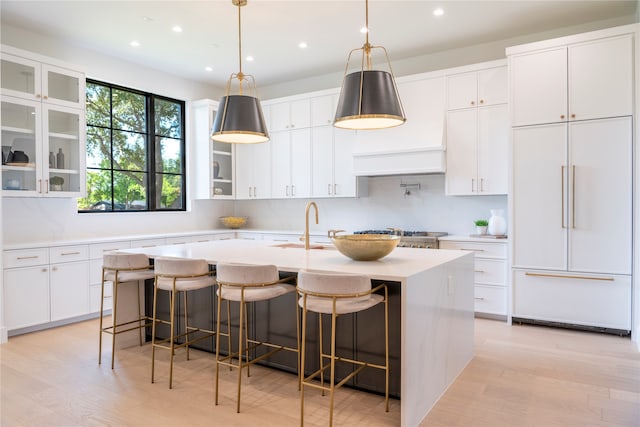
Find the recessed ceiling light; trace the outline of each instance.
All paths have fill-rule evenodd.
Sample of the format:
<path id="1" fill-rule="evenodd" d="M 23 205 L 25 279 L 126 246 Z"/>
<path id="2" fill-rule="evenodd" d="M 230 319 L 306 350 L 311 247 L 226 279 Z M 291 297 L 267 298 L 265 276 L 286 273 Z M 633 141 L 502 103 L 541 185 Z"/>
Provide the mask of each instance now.
<path id="1" fill-rule="evenodd" d="M 360 30 L 361 33 L 365 34 L 369 31 L 367 27 L 365 26 L 363 26 Z"/>
<path id="2" fill-rule="evenodd" d="M 250 61 L 254 61 L 254 57 L 252 56 L 247 56 L 245 59 L 250 62 Z"/>
<path id="3" fill-rule="evenodd" d="M 214 69 L 210 66 L 206 66 L 205 69 L 206 71 L 210 72 Z"/>
<path id="4" fill-rule="evenodd" d="M 134 40 L 135 41 L 131 41 L 130 44 L 133 47 L 139 47 L 140 45 L 140 43 L 138 41 Z"/>
<path id="5" fill-rule="evenodd" d="M 442 16 L 444 14 L 444 10 L 440 8 L 438 8 L 434 10 L 433 13 L 436 16 Z"/>
<path id="6" fill-rule="evenodd" d="M 299 48 L 303 49 L 308 47 L 307 43 L 303 42 L 300 42 L 298 45 Z"/>
<path id="7" fill-rule="evenodd" d="M 172 31 L 176 32 L 177 33 L 181 33 L 183 30 L 180 26 L 176 25 L 172 27 Z"/>
<path id="8" fill-rule="evenodd" d="M 144 15 L 143 20 L 149 22 L 153 21 L 153 18 L 146 16 L 145 17 Z"/>

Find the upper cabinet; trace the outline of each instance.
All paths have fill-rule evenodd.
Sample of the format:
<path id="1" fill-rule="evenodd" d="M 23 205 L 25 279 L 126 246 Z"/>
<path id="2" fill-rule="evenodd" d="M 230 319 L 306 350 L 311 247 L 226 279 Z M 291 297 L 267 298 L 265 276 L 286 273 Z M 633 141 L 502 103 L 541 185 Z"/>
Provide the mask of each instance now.
<path id="1" fill-rule="evenodd" d="M 1 88 L 2 178 L 3 197 L 83 197 L 86 187 L 85 166 L 86 162 L 85 101 L 85 78 L 82 72 L 70 65 L 62 66 L 58 61 L 2 45 L 1 72 Z"/>
<path id="2" fill-rule="evenodd" d="M 492 195 L 508 193 L 508 158 L 509 122 L 507 101 L 508 95 L 507 68 L 506 65 L 447 75 L 447 89 L 448 109 L 446 123 L 446 195 Z M 481 67 L 487 65 L 479 64 L 473 67 Z"/>
<path id="3" fill-rule="evenodd" d="M 506 104 L 508 99 L 507 80 L 507 70 L 506 66 L 500 66 L 477 71 L 466 72 L 447 76 L 447 88 L 448 110 L 454 110 L 480 106 L 484 106 L 500 104 Z"/>
<path id="4" fill-rule="evenodd" d="M 272 141 L 266 143 L 252 144 L 240 144 L 236 146 L 235 154 L 236 174 L 236 199 L 267 199 L 271 198 L 271 147 Z"/>
<path id="5" fill-rule="evenodd" d="M 510 70 L 512 125 L 517 126 L 622 116 L 631 115 L 633 110 L 633 36 L 629 34 L 620 36 L 607 37 L 520 53 L 513 49 L 508 49 Z"/>
<path id="6" fill-rule="evenodd" d="M 298 129 L 285 132 L 271 132 L 271 159 L 272 183 L 271 188 L 272 198 L 296 198 L 309 197 L 311 192 L 311 129 Z"/>
<path id="7" fill-rule="evenodd" d="M 192 102 L 191 106 L 192 128 L 192 151 L 194 155 L 191 159 L 195 167 L 193 168 L 192 197 L 196 199 L 218 198 L 225 199 L 230 199 L 234 197 L 234 145 L 210 140 L 210 134 L 218 106 L 218 102 L 207 99 Z"/>
<path id="8" fill-rule="evenodd" d="M 299 100 L 273 103 L 264 103 L 263 107 L 265 111 L 265 116 L 268 120 L 267 121 L 268 128 L 270 132 L 274 132 L 294 129 L 307 128 L 310 126 L 310 103 L 308 99 L 303 99 Z"/>

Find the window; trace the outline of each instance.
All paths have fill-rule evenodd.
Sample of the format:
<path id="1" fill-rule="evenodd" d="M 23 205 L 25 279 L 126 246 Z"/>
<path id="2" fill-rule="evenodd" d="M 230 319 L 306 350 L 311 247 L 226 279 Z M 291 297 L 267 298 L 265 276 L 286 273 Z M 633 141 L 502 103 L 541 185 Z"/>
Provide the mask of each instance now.
<path id="1" fill-rule="evenodd" d="M 185 102 L 92 80 L 87 80 L 86 86 L 87 178 L 87 197 L 78 199 L 78 211 L 83 212 L 114 211 L 164 211 L 185 210 L 186 203 L 185 188 Z"/>

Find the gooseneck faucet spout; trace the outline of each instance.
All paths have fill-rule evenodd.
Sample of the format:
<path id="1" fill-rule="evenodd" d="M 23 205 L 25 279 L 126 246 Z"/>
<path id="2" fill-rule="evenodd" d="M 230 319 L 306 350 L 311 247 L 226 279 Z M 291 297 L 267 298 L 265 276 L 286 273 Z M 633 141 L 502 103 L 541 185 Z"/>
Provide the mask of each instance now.
<path id="1" fill-rule="evenodd" d="M 305 232 L 304 236 L 305 244 L 305 250 L 309 250 L 310 249 L 309 242 L 309 212 L 312 205 L 315 209 L 315 223 L 318 224 L 318 208 L 315 202 L 308 202 L 306 206 L 305 213 Z"/>

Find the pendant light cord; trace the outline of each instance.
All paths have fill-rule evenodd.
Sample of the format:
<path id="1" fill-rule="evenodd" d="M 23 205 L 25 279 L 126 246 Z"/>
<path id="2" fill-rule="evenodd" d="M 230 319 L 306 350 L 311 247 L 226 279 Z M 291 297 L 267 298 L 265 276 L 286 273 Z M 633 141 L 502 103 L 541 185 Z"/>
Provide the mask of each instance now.
<path id="1" fill-rule="evenodd" d="M 242 69 L 242 45 L 241 24 L 241 3 L 242 2 L 238 1 L 238 35 L 239 57 L 239 74 L 241 81 L 242 79 L 242 74 L 243 76 Z"/>
<path id="2" fill-rule="evenodd" d="M 369 71 L 372 67 L 371 52 L 371 46 L 369 42 L 369 25 L 368 0 L 365 0 L 365 44 L 363 48 L 364 52 L 364 60 L 366 57 L 366 67 Z"/>

